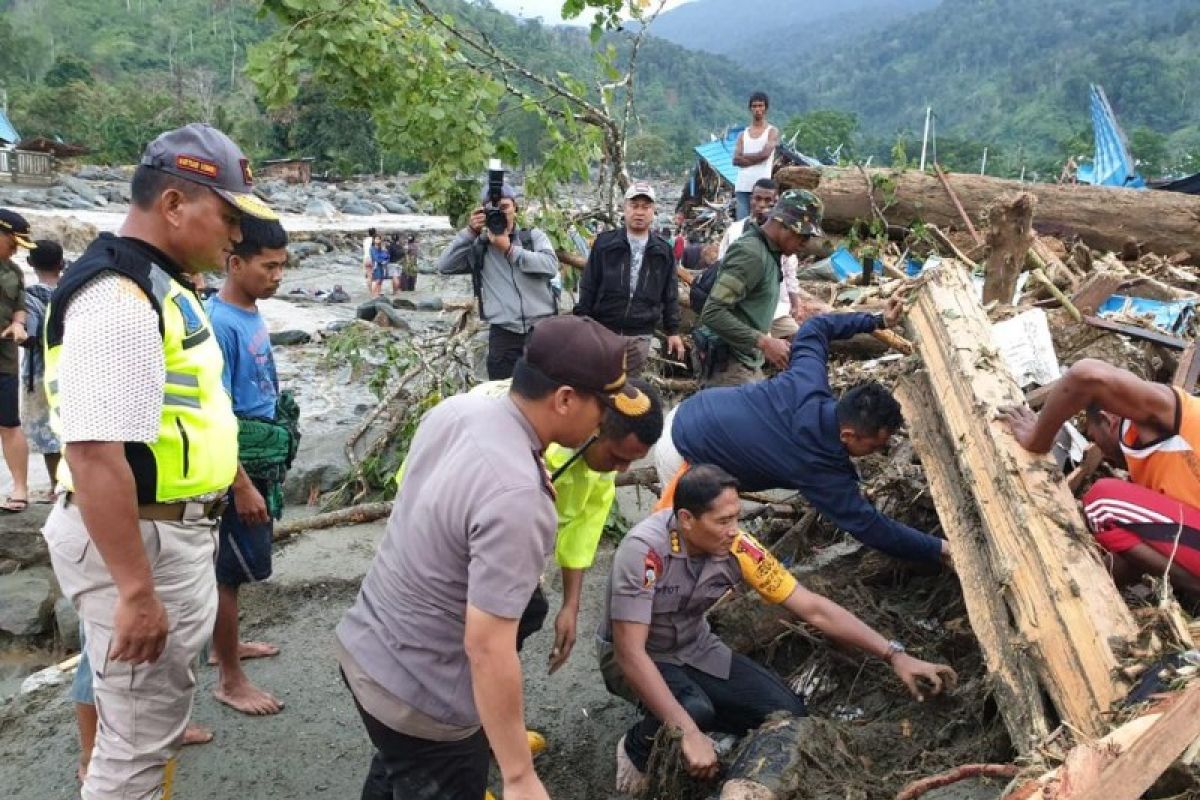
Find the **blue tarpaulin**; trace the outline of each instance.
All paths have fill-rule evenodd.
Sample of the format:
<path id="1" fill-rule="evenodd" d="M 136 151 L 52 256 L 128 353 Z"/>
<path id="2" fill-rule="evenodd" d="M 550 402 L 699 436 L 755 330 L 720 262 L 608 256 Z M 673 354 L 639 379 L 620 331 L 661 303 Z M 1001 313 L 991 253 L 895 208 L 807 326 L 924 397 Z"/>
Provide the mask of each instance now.
<path id="1" fill-rule="evenodd" d="M 1077 175 L 1079 182 L 1096 185 L 1141 188 L 1145 187 L 1145 180 L 1138 174 L 1125 137 L 1119 126 L 1112 108 L 1102 88 L 1092 84 L 1090 95 L 1091 115 L 1094 129 L 1095 151 L 1092 165 L 1080 165 Z"/>
<path id="2" fill-rule="evenodd" d="M 738 137 L 746 127 L 742 126 L 728 129 L 723 139 L 717 139 L 695 147 L 695 152 L 725 179 L 732 185 L 736 183 L 739 168 L 733 165 L 732 160 L 735 150 Z"/>
<path id="3" fill-rule="evenodd" d="M 1098 309 L 1099 316 L 1106 317 L 1122 314 L 1149 318 L 1154 325 L 1170 333 L 1181 333 L 1195 312 L 1195 300 L 1164 301 L 1114 294 L 1107 299 Z"/>
<path id="4" fill-rule="evenodd" d="M 0 111 L 0 143 L 16 144 L 21 138 L 3 111 Z"/>

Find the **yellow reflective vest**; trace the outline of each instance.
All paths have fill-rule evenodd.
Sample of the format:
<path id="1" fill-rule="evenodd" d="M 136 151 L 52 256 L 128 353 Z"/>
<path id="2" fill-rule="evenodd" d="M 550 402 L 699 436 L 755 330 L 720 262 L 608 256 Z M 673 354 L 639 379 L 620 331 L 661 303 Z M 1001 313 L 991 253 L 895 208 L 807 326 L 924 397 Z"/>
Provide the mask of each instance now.
<path id="1" fill-rule="evenodd" d="M 153 252 L 145 246 L 105 234 L 72 266 L 48 310 L 45 340 L 45 379 L 52 426 L 59 431 L 59 365 L 62 355 L 62 312 L 73 293 L 101 273 L 113 272 L 130 278 L 144 290 L 158 312 L 165 359 L 166 379 L 158 438 L 150 443 L 125 442 L 126 456 L 134 473 L 139 504 L 166 503 L 222 492 L 233 483 L 238 465 L 237 422 L 222 382 L 223 356 L 198 296 L 152 259 Z M 73 485 L 64 459 L 60 464 L 59 480 L 69 491 Z"/>

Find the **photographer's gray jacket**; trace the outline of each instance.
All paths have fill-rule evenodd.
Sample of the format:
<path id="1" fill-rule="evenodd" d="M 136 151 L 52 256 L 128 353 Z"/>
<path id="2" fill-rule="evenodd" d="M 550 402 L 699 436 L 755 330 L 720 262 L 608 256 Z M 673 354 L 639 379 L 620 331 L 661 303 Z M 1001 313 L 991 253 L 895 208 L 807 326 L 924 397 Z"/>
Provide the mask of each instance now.
<path id="1" fill-rule="evenodd" d="M 489 245 L 485 247 L 481 283 L 484 321 L 517 333 L 526 333 L 538 320 L 557 313 L 549 281 L 558 274 L 559 265 L 551 241 L 539 228 L 531 229 L 533 251 L 523 248 L 515 229 L 510 236 L 512 246 L 507 257 Z M 438 258 L 437 269 L 442 274 L 470 274 L 476 235 L 468 228 L 463 228 Z"/>

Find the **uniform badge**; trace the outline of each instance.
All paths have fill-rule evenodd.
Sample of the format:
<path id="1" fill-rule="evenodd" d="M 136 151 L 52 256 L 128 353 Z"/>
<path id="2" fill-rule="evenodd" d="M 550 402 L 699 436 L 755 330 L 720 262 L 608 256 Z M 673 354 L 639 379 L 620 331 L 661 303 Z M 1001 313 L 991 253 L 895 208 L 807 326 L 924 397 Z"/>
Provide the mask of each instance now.
<path id="1" fill-rule="evenodd" d="M 673 529 L 670 533 L 670 546 L 672 554 L 679 554 L 682 550 L 678 532 Z"/>
<path id="2" fill-rule="evenodd" d="M 197 310 L 193 306 L 186 293 L 180 293 L 175 295 L 172 299 L 178 308 L 184 321 L 185 331 L 185 337 L 190 336 L 200 330 L 203 326 L 203 321 Z"/>
<path id="3" fill-rule="evenodd" d="M 758 543 L 747 535 L 743 534 L 737 538 L 736 547 L 736 553 L 743 553 L 749 557 L 754 563 L 761 563 L 766 556 L 765 552 Z"/>
<path id="4" fill-rule="evenodd" d="M 648 550 L 644 560 L 644 572 L 643 589 L 651 589 L 655 586 L 658 576 L 663 572 L 663 563 L 661 557 L 654 549 Z"/>

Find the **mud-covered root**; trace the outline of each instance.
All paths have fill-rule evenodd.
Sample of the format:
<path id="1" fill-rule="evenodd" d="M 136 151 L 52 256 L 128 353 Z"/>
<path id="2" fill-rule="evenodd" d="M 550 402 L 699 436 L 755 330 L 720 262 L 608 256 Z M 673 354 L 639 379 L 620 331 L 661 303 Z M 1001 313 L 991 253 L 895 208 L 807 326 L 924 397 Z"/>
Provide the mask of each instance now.
<path id="1" fill-rule="evenodd" d="M 811 719 L 786 716 L 770 720 L 748 735 L 736 752 L 727 772 L 719 800 L 783 800 L 786 782 L 790 782 L 803 758 L 801 745 L 813 723 Z"/>

